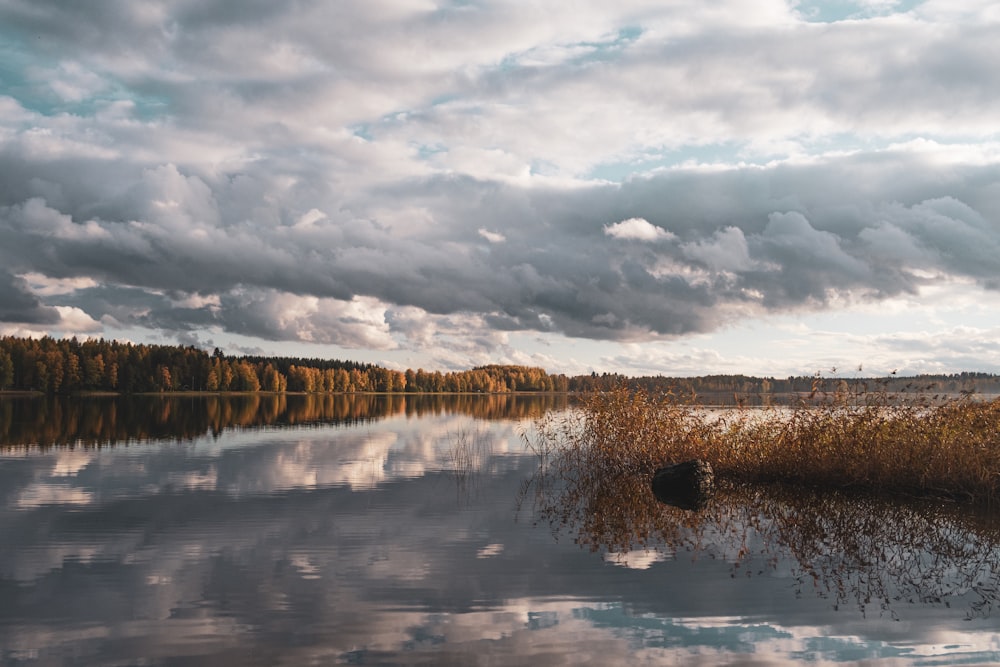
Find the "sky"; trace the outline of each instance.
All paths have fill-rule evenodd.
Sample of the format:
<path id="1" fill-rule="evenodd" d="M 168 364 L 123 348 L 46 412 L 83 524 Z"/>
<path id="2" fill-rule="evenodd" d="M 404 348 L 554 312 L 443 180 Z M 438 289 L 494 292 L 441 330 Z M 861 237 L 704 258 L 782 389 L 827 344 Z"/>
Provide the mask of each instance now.
<path id="1" fill-rule="evenodd" d="M 144 0 L 0 0 L 0 335 L 97 337 L 257 354 L 358 360 L 401 369 L 459 370 L 490 363 L 534 364 L 553 372 L 676 376 L 728 373 L 763 375 L 1000 372 L 1000 5 L 988 0 L 723 0 L 526 2 L 522 0 Z"/>

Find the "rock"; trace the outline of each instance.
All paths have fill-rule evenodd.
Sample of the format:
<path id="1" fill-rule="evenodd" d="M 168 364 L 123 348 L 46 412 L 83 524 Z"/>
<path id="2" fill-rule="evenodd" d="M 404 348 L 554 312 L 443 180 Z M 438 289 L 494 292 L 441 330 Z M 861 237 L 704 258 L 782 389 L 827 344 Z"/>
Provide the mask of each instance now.
<path id="1" fill-rule="evenodd" d="M 651 488 L 656 498 L 661 502 L 685 509 L 698 509 L 703 507 L 712 493 L 714 486 L 714 472 L 710 463 L 696 459 L 658 469 L 652 477 Z"/>

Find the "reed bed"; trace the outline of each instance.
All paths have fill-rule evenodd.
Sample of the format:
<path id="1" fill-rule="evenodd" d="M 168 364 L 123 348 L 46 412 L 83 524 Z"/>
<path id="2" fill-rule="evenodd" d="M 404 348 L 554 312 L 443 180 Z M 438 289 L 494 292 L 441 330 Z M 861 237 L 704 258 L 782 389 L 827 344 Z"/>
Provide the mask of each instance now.
<path id="1" fill-rule="evenodd" d="M 698 458 L 711 462 L 717 476 L 745 482 L 781 482 L 814 488 L 846 489 L 940 497 L 993 506 L 1000 497 L 1000 401 L 983 401 L 967 395 L 948 399 L 857 388 L 847 391 L 824 392 L 821 386 L 792 406 L 712 410 L 698 403 L 696 398 L 667 393 L 655 395 L 623 385 L 613 391 L 592 394 L 583 399 L 581 410 L 571 416 L 540 423 L 536 449 L 542 454 L 548 478 L 595 490 L 646 478 L 662 465 Z"/>

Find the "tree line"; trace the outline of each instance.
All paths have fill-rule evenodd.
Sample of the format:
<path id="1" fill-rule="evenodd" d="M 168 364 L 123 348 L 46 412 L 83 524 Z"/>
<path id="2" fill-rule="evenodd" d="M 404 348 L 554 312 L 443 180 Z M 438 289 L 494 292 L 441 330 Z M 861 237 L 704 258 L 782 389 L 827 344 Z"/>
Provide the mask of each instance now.
<path id="1" fill-rule="evenodd" d="M 692 377 L 678 377 L 656 376 L 630 377 L 615 373 L 593 374 L 570 378 L 568 385 L 571 392 L 609 391 L 622 385 L 641 388 L 650 393 L 672 392 L 680 396 L 708 396 L 724 394 L 740 396 L 805 394 L 814 393 L 861 393 L 882 391 L 898 393 L 957 393 L 1000 394 L 1000 376 L 982 372 L 966 372 L 950 374 L 923 374 L 915 376 L 897 376 L 893 373 L 882 377 L 839 377 L 834 369 L 829 375 L 816 374 L 781 378 L 748 376 L 740 374 L 723 374 Z"/>
<path id="2" fill-rule="evenodd" d="M 5 337 L 0 338 L 0 390 L 19 390 L 58 394 L 86 391 L 129 393 L 194 391 L 336 393 L 382 392 L 431 393 L 589 392 L 610 390 L 623 384 L 655 392 L 669 391 L 689 396 L 794 394 L 808 393 L 818 388 L 824 391 L 894 391 L 1000 393 L 1000 376 L 975 372 L 908 377 L 854 378 L 821 377 L 817 375 L 779 378 L 721 374 L 692 377 L 645 376 L 633 377 L 610 373 L 570 376 L 547 373 L 543 368 L 514 365 L 486 365 L 464 371 L 448 372 L 417 370 L 398 371 L 371 364 L 349 361 L 290 357 L 230 356 L 215 348 L 212 354 L 195 347 L 141 344 L 97 339 Z"/>
<path id="3" fill-rule="evenodd" d="M 127 393 L 194 391 L 341 393 L 370 392 L 502 393 L 515 392 L 568 392 L 569 379 L 563 375 L 551 375 L 541 368 L 510 365 L 490 365 L 457 372 L 426 371 L 422 369 L 401 371 L 350 361 L 282 357 L 228 356 L 217 348 L 210 354 L 196 347 L 138 344 L 100 339 L 79 340 L 75 338 L 26 338 L 8 336 L 0 338 L 0 390 L 19 390 L 58 394 L 86 391 L 103 391 Z"/>

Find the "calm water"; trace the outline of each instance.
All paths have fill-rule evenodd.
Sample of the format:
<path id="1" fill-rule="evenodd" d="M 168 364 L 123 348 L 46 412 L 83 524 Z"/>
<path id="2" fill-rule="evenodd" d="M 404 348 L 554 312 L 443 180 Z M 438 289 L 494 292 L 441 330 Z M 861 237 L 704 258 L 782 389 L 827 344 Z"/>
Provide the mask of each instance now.
<path id="1" fill-rule="evenodd" d="M 892 505 L 858 498 L 806 497 L 747 489 L 727 489 L 701 514 L 649 503 L 637 489 L 603 502 L 615 509 L 595 522 L 596 506 L 527 484 L 539 466 L 522 437 L 539 414 L 567 408 L 559 399 L 366 397 L 207 398 L 62 401 L 0 398 L 0 664 L 11 665 L 613 664 L 848 664 L 867 661 L 906 665 L 1000 663 L 1000 610 L 995 610 L 1000 552 L 997 522 L 943 506 Z"/>

